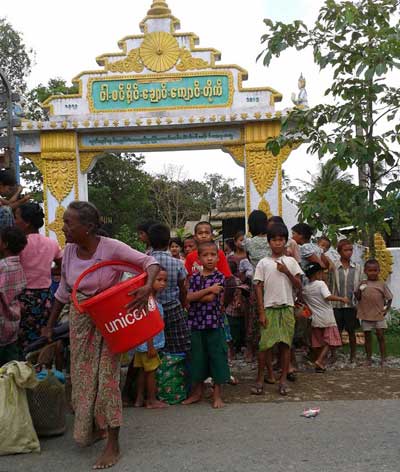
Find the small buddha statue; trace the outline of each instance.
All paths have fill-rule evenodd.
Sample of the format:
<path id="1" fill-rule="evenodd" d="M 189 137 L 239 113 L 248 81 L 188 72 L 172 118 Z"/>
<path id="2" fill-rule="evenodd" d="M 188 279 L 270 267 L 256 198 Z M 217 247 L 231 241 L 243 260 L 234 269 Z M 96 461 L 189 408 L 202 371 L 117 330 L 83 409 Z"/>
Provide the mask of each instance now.
<path id="1" fill-rule="evenodd" d="M 303 75 L 302 73 L 298 81 L 299 94 L 298 92 L 297 98 L 295 93 L 292 94 L 292 101 L 296 107 L 301 108 L 309 108 L 308 98 L 306 88 L 306 81 Z"/>

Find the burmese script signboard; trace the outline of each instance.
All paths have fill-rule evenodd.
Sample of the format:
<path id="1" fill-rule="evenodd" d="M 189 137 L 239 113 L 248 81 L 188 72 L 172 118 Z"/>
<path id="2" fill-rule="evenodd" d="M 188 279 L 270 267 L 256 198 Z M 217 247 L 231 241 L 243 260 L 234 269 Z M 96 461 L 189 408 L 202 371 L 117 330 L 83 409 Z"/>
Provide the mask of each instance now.
<path id="1" fill-rule="evenodd" d="M 233 93 L 233 81 L 232 74 L 227 72 L 215 74 L 211 73 L 181 74 L 172 74 L 161 76 L 150 75 L 113 77 L 102 79 L 89 79 L 88 88 L 88 98 L 91 112 L 145 111 L 151 109 L 175 109 L 217 107 L 226 107 L 231 105 Z"/>
<path id="2" fill-rule="evenodd" d="M 80 148 L 83 149 L 139 149 L 168 147 L 177 146 L 191 146 L 206 145 L 208 146 L 239 143 L 243 137 L 239 127 L 219 127 L 217 128 L 198 128 L 179 130 L 161 131 L 153 130 L 146 132 L 130 132 L 98 133 L 86 134 L 80 137 Z"/>

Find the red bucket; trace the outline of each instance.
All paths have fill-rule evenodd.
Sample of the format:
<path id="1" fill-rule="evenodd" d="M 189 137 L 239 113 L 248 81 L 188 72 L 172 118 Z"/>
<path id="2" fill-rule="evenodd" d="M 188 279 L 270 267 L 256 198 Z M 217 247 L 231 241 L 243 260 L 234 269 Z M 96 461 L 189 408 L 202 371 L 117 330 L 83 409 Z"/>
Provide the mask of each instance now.
<path id="1" fill-rule="evenodd" d="M 148 306 L 148 311 L 136 309 L 128 312 L 126 305 L 131 302 L 132 298 L 129 293 L 145 284 L 147 274 L 135 265 L 122 261 L 104 261 L 94 265 L 82 273 L 75 282 L 71 296 L 73 302 L 76 308 L 81 314 L 85 313 L 89 315 L 104 338 L 113 354 L 126 352 L 149 340 L 164 329 L 164 324 L 155 301 L 153 297 L 149 297 Z M 79 303 L 76 295 L 80 283 L 85 276 L 103 267 L 121 265 L 132 269 L 140 275 L 119 283 L 90 298 Z"/>

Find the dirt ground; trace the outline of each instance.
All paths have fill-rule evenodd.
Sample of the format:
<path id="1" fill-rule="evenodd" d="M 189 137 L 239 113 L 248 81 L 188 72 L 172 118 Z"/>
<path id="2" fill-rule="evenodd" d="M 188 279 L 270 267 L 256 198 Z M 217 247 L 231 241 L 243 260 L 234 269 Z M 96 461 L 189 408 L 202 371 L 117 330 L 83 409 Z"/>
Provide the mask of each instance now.
<path id="1" fill-rule="evenodd" d="M 400 369 L 395 362 L 389 362 L 389 367 L 382 368 L 377 366 L 369 368 L 359 365 L 349 367 L 339 360 L 339 365 L 328 370 L 323 374 L 314 372 L 311 365 L 304 365 L 299 367 L 296 382 L 288 382 L 288 395 L 284 398 L 277 393 L 277 385 L 264 384 L 264 393 L 260 395 L 252 395 L 250 391 L 255 382 L 257 370 L 255 364 L 246 364 L 243 360 L 233 361 L 232 372 L 239 380 L 239 384 L 235 386 L 229 385 L 225 387 L 224 392 L 225 400 L 230 403 L 280 402 L 285 401 L 291 402 L 310 401 L 314 402 L 334 400 L 365 400 L 388 399 L 400 399 Z"/>

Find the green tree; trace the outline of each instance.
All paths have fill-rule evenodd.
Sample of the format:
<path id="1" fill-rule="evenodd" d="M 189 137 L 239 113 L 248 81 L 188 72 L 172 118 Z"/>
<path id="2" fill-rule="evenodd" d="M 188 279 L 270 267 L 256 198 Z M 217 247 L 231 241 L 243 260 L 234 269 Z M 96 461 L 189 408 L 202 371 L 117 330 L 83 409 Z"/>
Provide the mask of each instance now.
<path id="1" fill-rule="evenodd" d="M 213 210 L 223 209 L 230 205 L 235 204 L 243 199 L 244 192 L 243 188 L 234 185 L 234 179 L 226 178 L 219 174 L 205 174 L 202 181 L 188 179 L 184 176 L 182 168 L 170 166 L 163 173 L 155 176 L 152 186 L 151 195 L 151 199 L 156 210 L 157 217 L 173 229 L 181 228 L 189 220 L 197 220 L 203 215 L 210 215 Z"/>
<path id="2" fill-rule="evenodd" d="M 204 180 L 207 187 L 208 199 L 208 213 L 211 218 L 212 210 L 222 210 L 239 204 L 239 201 L 242 201 L 244 197 L 244 191 L 243 187 L 237 186 L 236 187 L 234 178 L 226 178 L 219 174 L 216 173 L 212 174 L 205 174 Z"/>
<path id="3" fill-rule="evenodd" d="M 21 34 L 15 30 L 6 18 L 0 18 L 0 68 L 9 81 L 12 91 L 20 93 L 24 93 L 26 89 L 26 78 L 29 74 L 31 70 L 33 51 L 24 44 Z"/>
<path id="4" fill-rule="evenodd" d="M 112 235 L 119 233 L 126 235 L 130 230 L 132 235 L 136 230 L 136 225 L 140 220 L 153 217 L 153 209 L 149 197 L 149 193 L 152 180 L 150 176 L 142 170 L 144 159 L 143 155 L 126 154 L 116 155 L 108 154 L 100 159 L 88 176 L 88 183 L 89 201 L 96 205 L 106 221 L 110 221 L 109 229 Z"/>
<path id="5" fill-rule="evenodd" d="M 78 93 L 78 87 L 76 84 L 68 85 L 64 79 L 58 78 L 53 78 L 48 81 L 47 85 L 40 84 L 36 87 L 30 90 L 27 95 L 27 108 L 26 113 L 28 118 L 32 120 L 46 120 L 49 119 L 48 110 L 43 108 L 41 104 L 48 98 L 53 95 L 64 95 Z"/>
<path id="6" fill-rule="evenodd" d="M 319 167 L 319 173 L 315 175 L 309 174 L 311 178 L 311 182 L 299 181 L 302 186 L 301 190 L 297 190 L 299 214 L 300 220 L 306 222 L 316 229 L 326 234 L 334 241 L 338 238 L 339 229 L 353 224 L 354 214 L 362 203 L 362 194 L 357 186 L 353 184 L 351 176 L 342 172 L 334 162 L 331 160 L 325 163 L 321 163 Z"/>
<path id="7" fill-rule="evenodd" d="M 308 151 L 321 157 L 331 155 L 334 162 L 343 170 L 356 166 L 360 172 L 360 184 L 365 202 L 353 216 L 353 224 L 365 230 L 370 248 L 374 252 L 374 233 L 386 228 L 385 217 L 392 213 L 398 218 L 394 206 L 387 206 L 391 202 L 396 202 L 400 184 L 398 177 L 400 130 L 398 115 L 400 103 L 400 89 L 390 85 L 390 73 L 400 68 L 400 25 L 398 21 L 400 0 L 368 0 L 350 1 L 326 0 L 313 27 L 309 29 L 303 22 L 298 21 L 288 24 L 266 20 L 267 32 L 261 39 L 266 46 L 262 54 L 265 65 L 269 65 L 273 57 L 279 57 L 282 52 L 289 48 L 303 49 L 312 48 L 315 62 L 322 69 L 330 68 L 333 72 L 333 81 L 324 94 L 331 99 L 331 103 L 318 105 L 309 109 L 294 109 L 283 122 L 280 136 L 268 142 L 267 147 L 276 155 L 283 145 L 300 140 L 308 143 Z"/>

